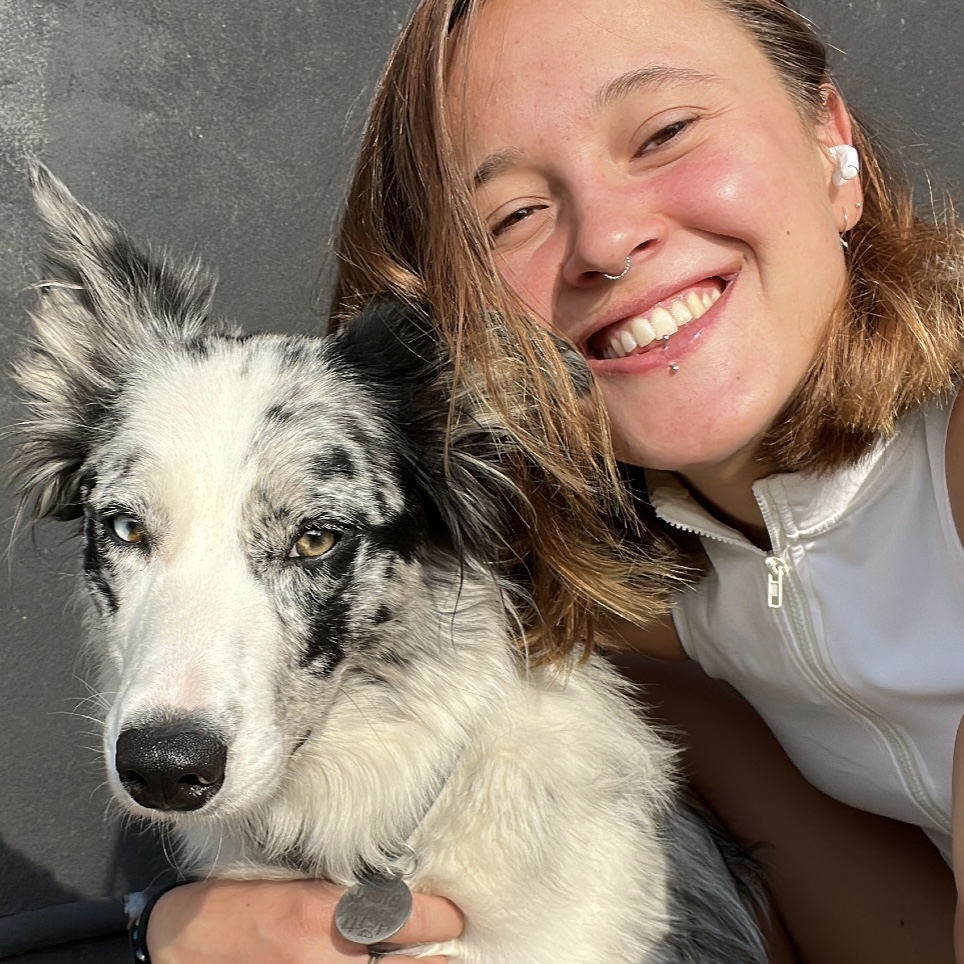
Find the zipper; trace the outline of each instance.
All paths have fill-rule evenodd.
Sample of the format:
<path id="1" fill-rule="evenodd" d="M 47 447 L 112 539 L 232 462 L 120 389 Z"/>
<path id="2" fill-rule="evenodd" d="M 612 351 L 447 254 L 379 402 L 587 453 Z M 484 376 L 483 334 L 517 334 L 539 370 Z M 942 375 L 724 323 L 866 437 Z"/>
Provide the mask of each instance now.
<path id="1" fill-rule="evenodd" d="M 768 571 L 767 578 L 767 604 L 769 609 L 781 609 L 783 605 L 784 585 L 784 578 L 789 569 L 787 562 L 781 557 L 771 552 L 766 555 L 765 564 Z"/>
<path id="2" fill-rule="evenodd" d="M 763 560 L 767 570 L 766 593 L 767 604 L 769 609 L 780 609 L 783 605 L 783 591 L 784 577 L 790 568 L 783 555 L 772 551 L 766 552 L 753 544 L 746 537 L 706 526 L 689 525 L 663 516 L 657 508 L 657 514 L 666 522 L 678 530 L 685 532 L 726 545 L 737 547 L 742 550 L 758 554 Z M 764 504 L 760 505 L 767 530 L 773 546 L 780 533 L 779 528 L 773 525 L 772 515 Z"/>
<path id="3" fill-rule="evenodd" d="M 950 833 L 950 824 L 943 812 L 933 801 L 920 776 L 907 742 L 895 726 L 843 687 L 826 668 L 820 654 L 810 622 L 805 593 L 798 585 L 782 526 L 778 522 L 768 500 L 754 487 L 754 491 L 773 549 L 766 553 L 743 537 L 701 526 L 683 524 L 668 518 L 656 509 L 662 519 L 678 529 L 759 555 L 763 560 L 766 572 L 766 594 L 768 609 L 785 610 L 798 665 L 816 689 L 823 692 L 861 721 L 872 727 L 894 755 L 901 775 L 911 797 L 922 812 L 946 832 Z"/>
<path id="4" fill-rule="evenodd" d="M 769 609 L 782 609 L 786 603 L 790 627 L 798 655 L 798 663 L 811 679 L 812 683 L 858 718 L 874 728 L 895 756 L 899 770 L 912 798 L 921 810 L 946 832 L 950 832 L 950 823 L 939 806 L 933 801 L 920 775 L 912 754 L 903 736 L 894 725 L 845 688 L 825 666 L 811 626 L 805 593 L 798 585 L 795 571 L 789 560 L 789 552 L 781 525 L 776 525 L 774 515 L 767 500 L 757 493 L 757 500 L 774 549 L 764 557 L 767 570 L 767 596 Z"/>

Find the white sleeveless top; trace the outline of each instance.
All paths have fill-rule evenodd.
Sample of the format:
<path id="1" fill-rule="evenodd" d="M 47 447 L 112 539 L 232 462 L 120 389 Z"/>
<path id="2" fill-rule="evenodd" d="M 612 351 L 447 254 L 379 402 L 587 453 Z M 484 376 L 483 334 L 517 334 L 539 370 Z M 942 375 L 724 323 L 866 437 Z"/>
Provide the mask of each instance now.
<path id="1" fill-rule="evenodd" d="M 647 472 L 651 500 L 660 518 L 699 535 L 713 568 L 705 579 L 679 596 L 674 618 L 684 650 L 712 676 L 727 680 L 754 705 L 803 774 L 818 788 L 848 804 L 921 826 L 950 860 L 951 767 L 955 734 L 964 710 L 964 552 L 954 526 L 946 486 L 943 451 L 951 406 L 929 408 L 906 419 L 896 437 L 881 444 L 855 467 L 827 476 L 792 474 L 769 477 L 753 485 L 774 549 L 765 553 L 737 532 L 712 518 L 671 474 Z"/>

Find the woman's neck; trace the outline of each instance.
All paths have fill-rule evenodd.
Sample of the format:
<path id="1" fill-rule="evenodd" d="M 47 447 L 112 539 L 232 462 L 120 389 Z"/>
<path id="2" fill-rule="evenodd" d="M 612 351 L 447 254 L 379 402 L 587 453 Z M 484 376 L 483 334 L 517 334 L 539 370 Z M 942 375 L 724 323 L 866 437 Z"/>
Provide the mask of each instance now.
<path id="1" fill-rule="evenodd" d="M 773 468 L 751 457 L 729 459 L 725 464 L 690 469 L 679 474 L 696 499 L 716 518 L 740 532 L 759 547 L 767 550 L 771 548 L 769 534 L 760 508 L 752 489 L 753 483 L 773 473 Z"/>

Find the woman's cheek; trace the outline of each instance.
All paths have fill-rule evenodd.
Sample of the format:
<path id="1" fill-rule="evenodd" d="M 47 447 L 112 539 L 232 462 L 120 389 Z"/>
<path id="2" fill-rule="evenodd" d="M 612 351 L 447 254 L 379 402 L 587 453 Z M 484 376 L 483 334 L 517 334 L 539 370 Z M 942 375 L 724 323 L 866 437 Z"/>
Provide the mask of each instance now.
<path id="1" fill-rule="evenodd" d="M 529 250 L 524 249 L 497 257 L 496 265 L 503 282 L 527 307 L 539 320 L 548 320 L 551 316 L 551 293 L 554 283 L 554 272 L 558 272 L 561 256 L 553 263 L 550 255 L 541 249 Z"/>
<path id="2" fill-rule="evenodd" d="M 746 147 L 740 150 L 704 149 L 689 163 L 678 164 L 663 180 L 661 185 L 666 209 L 680 225 L 716 235 L 750 241 L 760 236 L 769 218 L 779 214 L 779 198 L 781 194 L 778 172 L 770 172 L 757 154 Z"/>

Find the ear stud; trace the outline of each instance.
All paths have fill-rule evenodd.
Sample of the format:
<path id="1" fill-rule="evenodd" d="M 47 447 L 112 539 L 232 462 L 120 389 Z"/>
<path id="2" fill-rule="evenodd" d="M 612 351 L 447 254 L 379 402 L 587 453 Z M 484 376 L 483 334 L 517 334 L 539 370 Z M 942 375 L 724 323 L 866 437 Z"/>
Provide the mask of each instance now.
<path id="1" fill-rule="evenodd" d="M 860 167 L 859 154 L 853 146 L 846 144 L 840 144 L 827 149 L 834 161 L 835 167 L 833 175 L 833 185 L 839 186 L 846 182 L 854 179 L 858 176 Z"/>

